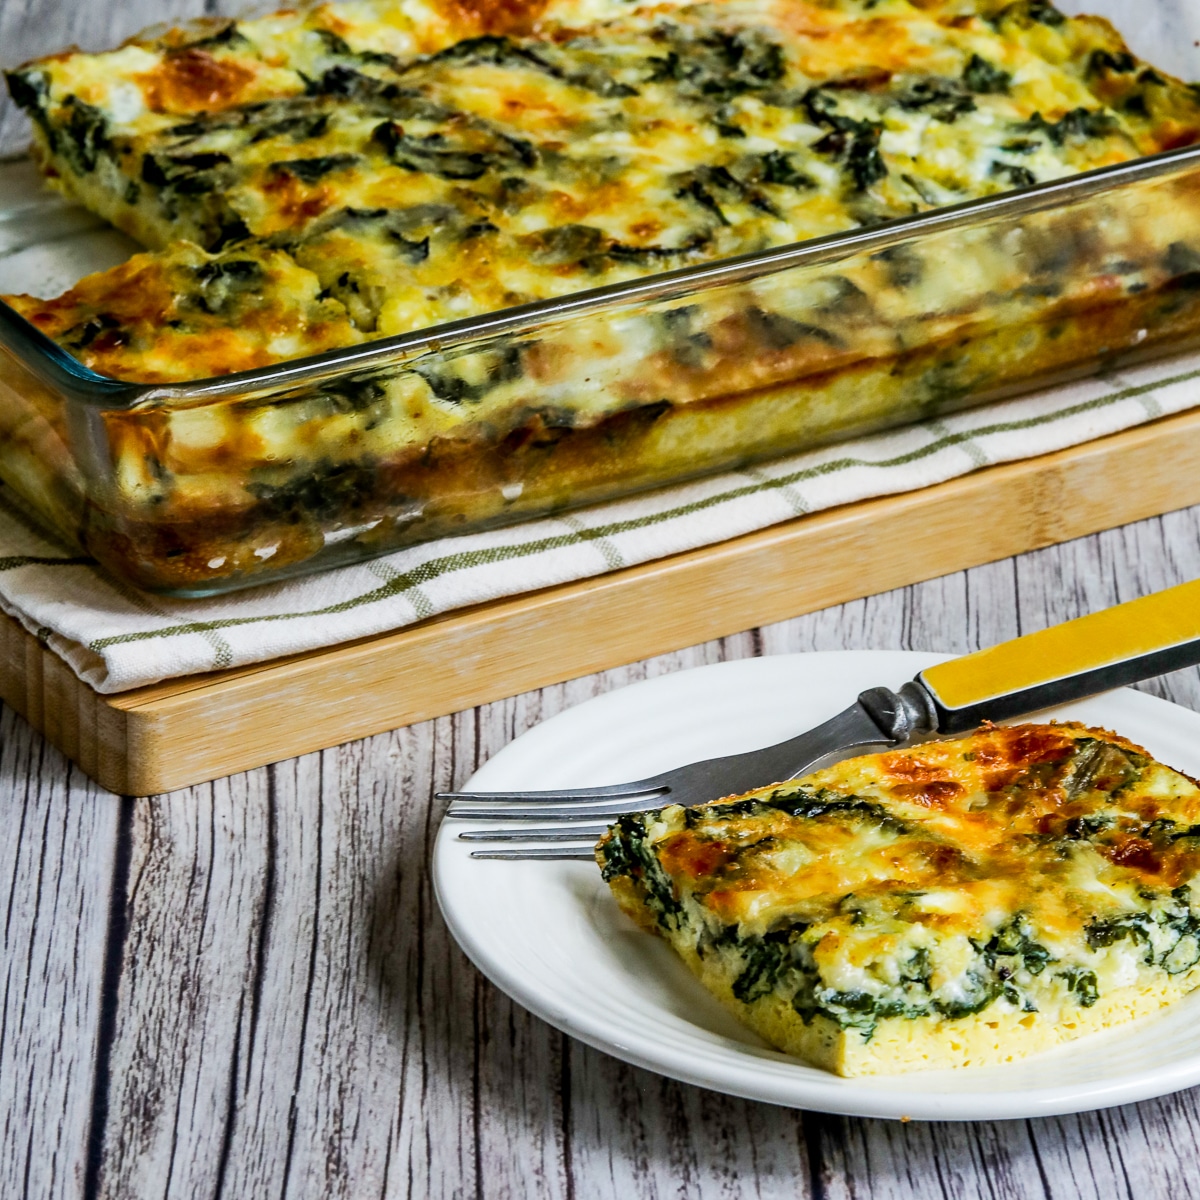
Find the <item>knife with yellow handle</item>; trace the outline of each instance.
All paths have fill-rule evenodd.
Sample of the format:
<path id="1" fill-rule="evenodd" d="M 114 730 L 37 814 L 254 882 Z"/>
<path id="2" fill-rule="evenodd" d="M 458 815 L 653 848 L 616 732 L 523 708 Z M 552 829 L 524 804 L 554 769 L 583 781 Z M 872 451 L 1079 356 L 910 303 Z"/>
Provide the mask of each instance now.
<path id="1" fill-rule="evenodd" d="M 1194 581 L 928 668 L 897 691 L 881 687 L 861 692 L 856 702 L 831 719 L 791 739 L 763 749 L 684 765 L 650 778 L 625 784 L 547 792 L 491 793 L 442 793 L 453 801 L 448 816 L 477 819 L 522 819 L 546 816 L 548 806 L 558 806 L 557 820 L 595 819 L 672 804 L 693 805 L 789 779 L 850 754 L 878 747 L 895 747 L 921 736 L 964 733 L 987 721 L 1001 721 L 1045 709 L 1200 662 L 1200 581 Z M 475 840 L 509 838 L 508 834 L 492 832 L 465 835 Z"/>

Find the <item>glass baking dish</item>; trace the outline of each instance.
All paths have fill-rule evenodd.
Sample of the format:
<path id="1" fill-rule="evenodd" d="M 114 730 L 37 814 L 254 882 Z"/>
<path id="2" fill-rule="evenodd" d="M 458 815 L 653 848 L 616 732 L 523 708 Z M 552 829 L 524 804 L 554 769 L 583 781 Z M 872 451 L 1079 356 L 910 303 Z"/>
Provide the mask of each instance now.
<path id="1" fill-rule="evenodd" d="M 129 384 L 93 373 L 0 303 L 0 476 L 45 523 L 132 585 L 182 596 L 209 595 L 348 563 L 417 542 L 557 512 L 1001 398 L 1043 383 L 1110 369 L 1200 341 L 1200 147 L 1191 147 L 868 228 L 515 308 L 249 372 L 181 385 Z M 456 418 L 430 437 L 415 437 L 413 414 L 434 405 Z M 79 211 L 48 198 L 46 221 L 80 221 Z"/>

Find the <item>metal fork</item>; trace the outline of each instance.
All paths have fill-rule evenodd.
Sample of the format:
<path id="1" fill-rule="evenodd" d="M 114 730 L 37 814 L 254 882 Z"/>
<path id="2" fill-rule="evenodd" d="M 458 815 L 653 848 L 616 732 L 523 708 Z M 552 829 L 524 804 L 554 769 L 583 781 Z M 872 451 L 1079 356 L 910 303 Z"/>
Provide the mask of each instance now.
<path id="1" fill-rule="evenodd" d="M 596 820 L 673 804 L 696 805 L 786 780 L 865 746 L 896 746 L 919 735 L 963 733 L 987 720 L 1001 721 L 1200 663 L 1200 579 L 927 668 L 897 693 L 885 688 L 869 688 L 845 711 L 800 736 L 761 750 L 692 764 L 631 784 L 550 792 L 448 793 L 450 818 L 515 821 L 553 821 L 551 826 L 536 824 L 463 833 L 465 841 L 508 842 L 511 848 L 474 852 L 474 858 L 589 858 L 584 848 L 605 830 Z"/>
<path id="2" fill-rule="evenodd" d="M 688 764 L 636 782 L 588 788 L 539 791 L 438 793 L 440 798 L 450 800 L 447 819 L 513 822 L 505 827 L 462 831 L 459 840 L 503 845 L 472 851 L 472 858 L 591 860 L 595 843 L 617 816 L 673 805 L 693 806 L 792 778 L 813 769 L 822 760 L 866 747 L 895 746 L 919 732 L 933 728 L 935 717 L 925 697 L 910 683 L 897 693 L 885 688 L 871 689 L 844 711 L 801 735 L 762 749 Z"/>

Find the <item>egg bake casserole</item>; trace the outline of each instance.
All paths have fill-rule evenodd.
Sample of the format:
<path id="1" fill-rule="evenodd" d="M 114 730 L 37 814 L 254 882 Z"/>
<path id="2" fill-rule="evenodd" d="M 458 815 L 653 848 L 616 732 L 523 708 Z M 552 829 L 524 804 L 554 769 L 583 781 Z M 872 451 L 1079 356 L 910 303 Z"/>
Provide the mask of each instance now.
<path id="1" fill-rule="evenodd" d="M 965 738 L 856 758 L 804 778 L 697 808 L 674 807 L 622 817 L 599 844 L 596 857 L 621 907 L 639 923 L 667 940 L 712 993 L 774 1046 L 844 1076 L 1003 1063 L 1151 1013 L 1200 985 L 1200 786 L 1118 735 L 1073 724 L 989 728 Z"/>
<path id="2" fill-rule="evenodd" d="M 50 520 L 127 578 L 149 587 L 197 592 L 460 530 L 482 528 L 928 415 L 1101 355 L 1195 333 L 1200 205 L 1191 179 L 1148 188 L 1131 203 L 1046 211 L 747 282 L 447 350 L 433 346 L 408 361 L 307 386 L 197 404 L 171 388 L 719 259 L 754 254 L 1185 147 L 1200 140 L 1200 96 L 1134 56 L 1106 21 L 1065 16 L 1041 0 L 715 0 L 711 3 L 551 0 L 472 5 L 455 0 L 358 0 L 242 21 L 216 21 L 140 37 L 109 53 L 63 52 L 7 73 L 11 95 L 32 116 L 35 154 L 49 181 L 151 249 L 55 298 L 4 297 L 14 310 L 90 370 L 149 387 L 132 406 L 88 414 L 86 435 L 64 415 L 62 399 L 14 363 L 0 387 L 1 472 Z"/>

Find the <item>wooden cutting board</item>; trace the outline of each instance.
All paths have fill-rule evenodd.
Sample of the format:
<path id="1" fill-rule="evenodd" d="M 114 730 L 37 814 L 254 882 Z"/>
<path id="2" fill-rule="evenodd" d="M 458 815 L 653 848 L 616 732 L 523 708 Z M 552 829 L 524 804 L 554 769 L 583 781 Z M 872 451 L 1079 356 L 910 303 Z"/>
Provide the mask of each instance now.
<path id="1" fill-rule="evenodd" d="M 117 793 L 143 795 L 184 787 L 900 586 L 988 562 L 1200 502 L 1200 411 L 1192 411 L 1049 455 L 985 469 L 929 488 L 816 513 L 722 543 L 593 578 L 445 614 L 403 630 L 252 666 L 188 677 L 112 695 L 98 694 L 16 622 L 0 614 L 0 697 L 101 784 Z"/>

